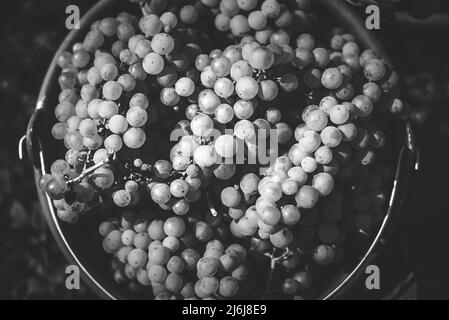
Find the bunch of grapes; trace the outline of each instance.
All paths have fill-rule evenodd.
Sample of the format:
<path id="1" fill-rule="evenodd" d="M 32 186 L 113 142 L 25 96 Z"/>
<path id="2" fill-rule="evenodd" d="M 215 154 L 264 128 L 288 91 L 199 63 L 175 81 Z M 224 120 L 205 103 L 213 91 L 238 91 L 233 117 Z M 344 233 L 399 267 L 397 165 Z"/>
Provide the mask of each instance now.
<path id="1" fill-rule="evenodd" d="M 168 11 L 159 17 L 153 14 L 145 15 L 140 19 L 128 13 L 121 13 L 116 18 L 110 17 L 94 22 L 84 41 L 73 46 L 73 52 L 64 52 L 57 60 L 62 70 L 59 80 L 61 91 L 58 104 L 55 109 L 55 115 L 58 121 L 51 130 L 55 139 L 63 141 L 67 150 L 65 159 L 56 161 L 51 168 L 51 173 L 41 178 L 40 187 L 50 195 L 58 209 L 58 215 L 65 221 L 74 223 L 85 210 L 110 197 L 118 207 L 127 207 L 137 204 L 142 194 L 152 182 L 177 178 L 176 167 L 166 174 L 164 170 L 167 166 L 163 160 L 156 162 L 150 154 L 158 147 L 156 138 L 164 128 L 154 124 L 166 114 L 165 106 L 174 107 L 182 97 L 187 97 L 193 93 L 198 72 L 189 66 L 189 62 L 201 51 L 200 46 L 193 41 L 199 38 L 194 32 L 177 19 L 176 15 Z M 185 214 L 188 203 L 182 202 L 176 206 L 180 214 Z M 178 33 L 176 40 L 166 32 Z M 139 158 L 142 154 L 149 162 Z M 192 35 L 184 35 L 186 30 Z M 174 185 L 183 188 L 175 181 Z M 153 99 L 155 93 L 160 97 Z M 161 204 L 166 202 L 156 201 Z"/>
<path id="2" fill-rule="evenodd" d="M 301 117 L 304 122 L 298 126 L 294 132 L 295 143 L 291 143 L 292 131 L 287 128 L 278 141 L 291 147 L 267 169 L 264 178 L 252 173 L 243 176 L 238 187 L 228 187 L 221 192 L 221 202 L 230 208 L 229 215 L 234 219 L 229 228 L 236 238 L 251 237 L 269 241 L 264 247 L 280 249 L 287 253 L 282 258 L 288 260 L 294 251 L 295 262 L 286 273 L 291 273 L 301 259 L 309 259 L 319 266 L 328 266 L 340 261 L 343 253 L 341 246 L 349 233 L 357 230 L 368 235 L 381 221 L 386 201 L 386 185 L 392 176 L 381 162 L 385 160 L 386 137 L 378 123 L 391 119 L 392 113 L 404 118 L 408 117 L 410 108 L 395 97 L 397 90 L 397 74 L 387 66 L 373 50 L 361 51 L 351 35 L 342 34 L 337 29 L 330 43 L 331 51 L 315 46 L 315 40 L 310 34 L 302 34 L 297 39 L 297 46 L 292 63 L 298 70 L 290 77 L 302 79 L 302 89 L 318 103 L 303 108 Z M 287 278 L 284 290 L 285 294 L 297 294 L 300 285 L 291 287 L 292 279 Z M 345 204 L 351 203 L 350 207 L 343 209 L 343 193 Z M 271 110 L 267 110 L 267 121 Z M 340 180 L 337 186 L 336 177 Z"/>
<path id="3" fill-rule="evenodd" d="M 309 0 L 286 1 L 268 0 L 216 0 L 186 1 L 152 0 L 141 4 L 143 15 L 140 19 L 127 13 L 95 22 L 82 43 L 75 44 L 72 53 L 64 52 L 58 61 L 61 68 L 59 105 L 54 109 L 57 120 L 52 132 L 55 139 L 63 141 L 66 149 L 65 159 L 55 161 L 49 174 L 41 178 L 40 185 L 52 198 L 61 220 L 74 224 L 88 209 L 113 204 L 117 207 L 152 211 L 137 220 L 131 211 L 100 226 L 105 251 L 114 255 L 115 280 L 137 290 L 151 288 L 156 299 L 235 298 L 254 288 L 266 295 L 273 291 L 297 298 L 313 298 L 342 264 L 346 254 L 354 252 L 347 238 L 358 237 L 368 239 L 381 222 L 388 196 L 390 150 L 385 132 L 395 115 L 402 120 L 409 116 L 409 107 L 398 98 L 398 75 L 373 49 L 362 51 L 353 36 L 335 28 L 326 47 L 311 34 L 300 32 L 313 26 Z M 266 277 L 257 267 L 260 258 L 270 262 L 267 288 L 259 288 L 248 273 Z M 211 40 L 205 33 L 216 30 L 228 40 L 209 51 Z M 277 277 L 279 284 L 272 285 L 272 277 Z"/>
<path id="4" fill-rule="evenodd" d="M 113 267 L 115 271 L 114 278 L 119 284 L 127 284 L 132 291 L 146 291 L 146 287 L 151 290 L 156 300 L 182 299 L 213 299 L 234 298 L 244 293 L 250 283 L 249 265 L 247 261 L 247 250 L 241 245 L 235 242 L 225 247 L 226 237 L 220 236 L 222 240 L 214 239 L 218 231 L 204 221 L 194 221 L 188 222 L 180 217 L 171 217 L 164 220 L 145 217 L 137 219 L 135 213 L 131 211 L 123 214 L 120 220 L 113 220 L 104 222 L 100 225 L 99 232 L 104 237 L 103 247 L 106 252 L 114 255 Z"/>

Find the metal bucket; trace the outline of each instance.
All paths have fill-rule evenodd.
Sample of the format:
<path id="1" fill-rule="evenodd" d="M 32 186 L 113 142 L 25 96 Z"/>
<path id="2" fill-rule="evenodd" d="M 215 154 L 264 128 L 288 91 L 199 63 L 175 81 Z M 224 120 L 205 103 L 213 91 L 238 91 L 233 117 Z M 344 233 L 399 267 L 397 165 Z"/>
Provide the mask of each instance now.
<path id="1" fill-rule="evenodd" d="M 91 214 L 85 217 L 75 225 L 69 225 L 61 222 L 58 218 L 51 199 L 37 187 L 38 196 L 49 227 L 56 241 L 70 264 L 79 265 L 83 281 L 102 299 L 128 299 L 136 297 L 133 293 L 115 283 L 109 271 L 110 257 L 101 249 L 101 240 L 96 227 L 101 221 L 101 217 Z M 57 148 L 51 135 L 51 126 L 55 122 L 52 108 L 57 104 L 58 74 L 56 59 L 63 51 L 68 49 L 86 33 L 92 22 L 109 14 L 116 14 L 125 9 L 129 10 L 129 3 L 118 0 L 101 0 L 87 12 L 81 21 L 79 30 L 73 30 L 64 40 L 50 65 L 42 86 L 35 111 L 30 120 L 26 136 L 21 140 L 20 151 L 25 143 L 29 159 L 34 167 L 36 185 L 42 175 L 48 172 L 51 164 L 57 155 Z M 415 145 L 411 125 L 404 121 L 399 124 L 395 136 L 399 138 L 395 148 L 396 165 L 393 185 L 389 206 L 382 224 L 366 252 L 351 272 L 337 278 L 320 299 L 343 299 L 360 280 L 364 273 L 366 266 L 375 263 L 381 254 L 399 216 L 413 171 L 417 170 L 418 151 Z M 361 45 L 365 48 L 374 48 L 382 57 L 388 57 L 378 38 L 364 27 L 364 23 L 358 15 L 342 0 L 315 0 L 321 10 L 330 17 L 340 26 L 354 34 Z"/>

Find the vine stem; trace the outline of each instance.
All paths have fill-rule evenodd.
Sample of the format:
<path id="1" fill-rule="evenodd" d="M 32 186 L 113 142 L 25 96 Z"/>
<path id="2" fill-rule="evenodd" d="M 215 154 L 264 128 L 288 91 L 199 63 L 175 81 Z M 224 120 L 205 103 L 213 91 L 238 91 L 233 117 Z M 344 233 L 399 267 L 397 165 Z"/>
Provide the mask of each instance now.
<path id="1" fill-rule="evenodd" d="M 209 192 L 207 192 L 206 195 L 207 203 L 210 211 L 213 217 L 217 217 L 218 215 L 218 211 L 216 209 Z"/>
<path id="2" fill-rule="evenodd" d="M 145 1 L 141 1 L 139 4 L 139 6 L 141 10 L 143 16 L 147 16 L 148 14 L 146 11 L 144 5 L 145 7 Z"/>
<path id="3" fill-rule="evenodd" d="M 84 168 L 83 172 L 77 177 L 74 179 L 69 180 L 67 183 L 72 186 L 73 185 L 79 184 L 85 177 L 87 177 L 98 169 L 111 162 L 115 156 L 115 155 L 114 151 L 113 153 L 109 153 L 107 158 L 98 163 L 93 166 L 88 168 Z"/>
<path id="4" fill-rule="evenodd" d="M 283 253 L 281 255 L 277 257 L 275 256 L 276 250 L 276 248 L 273 248 L 272 253 L 265 253 L 265 257 L 266 256 L 270 258 L 270 270 L 267 279 L 266 286 L 264 292 L 262 296 L 262 299 L 266 299 L 266 297 L 270 292 L 271 288 L 271 284 L 273 280 L 275 270 L 278 263 L 288 258 L 292 253 L 289 249 L 288 246 Z"/>

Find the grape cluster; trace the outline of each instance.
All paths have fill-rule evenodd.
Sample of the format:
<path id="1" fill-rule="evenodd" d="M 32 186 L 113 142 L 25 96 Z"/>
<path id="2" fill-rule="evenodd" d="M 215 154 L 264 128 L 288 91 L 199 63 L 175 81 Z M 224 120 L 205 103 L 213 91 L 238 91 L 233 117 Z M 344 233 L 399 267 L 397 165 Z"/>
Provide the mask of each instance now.
<path id="1" fill-rule="evenodd" d="M 391 159 L 386 130 L 395 117 L 403 120 L 409 116 L 409 107 L 398 98 L 398 74 L 372 49 L 362 51 L 353 35 L 335 28 L 325 46 L 319 38 L 302 31 L 313 27 L 314 18 L 309 0 L 286 1 L 230 0 L 173 1 L 153 0 L 141 4 L 143 15 L 140 19 L 127 13 L 95 22 L 83 42 L 75 44 L 72 53 L 66 52 L 59 58 L 61 92 L 55 114 L 59 122 L 52 128 L 53 137 L 64 142 L 67 152 L 64 160 L 58 160 L 52 165 L 51 174 L 41 178 L 40 185 L 52 198 L 62 220 L 75 223 L 87 209 L 112 203 L 117 207 L 152 212 L 137 219 L 128 211 L 121 219 L 105 222 L 100 227 L 105 251 L 114 255 L 115 280 L 136 289 L 151 288 L 156 299 L 233 298 L 245 294 L 249 288 L 282 292 L 288 297 L 313 298 L 353 249 L 346 240 L 356 236 L 367 239 L 379 227 L 387 201 L 391 174 L 388 169 Z M 267 276 L 256 267 L 261 257 L 266 262 L 268 256 L 271 270 L 281 264 L 279 283 L 274 287 L 269 278 L 267 288 L 259 288 L 249 275 L 250 270 L 260 277 Z M 209 51 L 211 39 L 203 33 L 213 29 L 226 37 L 225 43 Z"/>
<path id="2" fill-rule="evenodd" d="M 157 136 L 162 129 L 156 123 L 166 111 L 162 109 L 167 106 L 174 107 L 181 98 L 192 95 L 198 73 L 195 68 L 189 68 L 189 60 L 193 59 L 201 49 L 194 41 L 198 35 L 183 35 L 183 31 L 194 32 L 184 26 L 184 18 L 178 23 L 177 16 L 169 10 L 160 15 L 148 14 L 139 19 L 128 13 L 121 13 L 116 18 L 108 17 L 93 23 L 83 42 L 73 45 L 73 52 L 64 52 L 57 60 L 62 70 L 59 79 L 61 90 L 58 104 L 55 109 L 55 116 L 58 121 L 53 127 L 52 132 L 54 139 L 63 141 L 67 150 L 65 160 L 57 160 L 52 167 L 51 174 L 43 177 L 39 186 L 54 199 L 60 218 L 68 222 L 75 222 L 83 211 L 103 199 L 98 195 L 108 195 L 118 207 L 133 206 L 139 202 L 142 193 L 152 189 L 151 182 L 176 177 L 176 167 L 167 174 L 157 171 L 166 164 L 162 160 L 157 162 L 147 155 L 157 147 Z M 175 203 L 178 214 L 185 214 L 188 202 Z M 172 190 L 184 187 L 175 181 Z M 157 93 L 161 98 L 154 101 L 152 93 Z M 144 150 L 143 156 L 148 162 L 137 156 Z M 177 34 L 176 41 L 168 32 Z M 162 205 L 166 203 L 160 199 L 156 201 Z"/>
<path id="3" fill-rule="evenodd" d="M 375 119 L 389 120 L 392 112 L 402 118 L 408 117 L 410 108 L 395 97 L 397 88 L 397 74 L 371 50 L 361 51 L 352 36 L 336 30 L 330 42 L 331 51 L 315 46 L 315 39 L 309 34 L 298 35 L 296 53 L 292 62 L 299 70 L 295 77 L 302 79 L 303 90 L 307 91 L 317 103 L 308 105 L 303 110 L 301 116 L 303 122 L 294 131 L 286 129 L 284 143 L 290 143 L 290 148 L 267 169 L 264 178 L 252 173 L 242 176 L 239 187 L 224 189 L 221 194 L 222 203 L 230 209 L 229 215 L 234 219 L 230 226 L 231 233 L 238 238 L 254 236 L 269 242 L 266 246 L 294 253 L 293 257 L 299 252 L 299 258 L 289 258 L 288 254 L 284 259 L 296 259 L 292 266 L 288 261 L 288 273 L 293 271 L 301 259 L 309 259 L 319 266 L 328 266 L 341 261 L 343 240 L 354 230 L 370 233 L 373 226 L 378 226 L 382 218 L 387 196 L 385 190 L 391 176 L 386 166 L 381 164 L 385 156 L 386 136 Z M 299 290 L 299 285 L 291 287 L 292 279 L 287 278 L 284 290 L 285 294 L 296 294 Z M 343 192 L 345 204 L 352 202 L 350 207 L 343 208 Z M 272 109 L 266 113 L 269 119 Z M 291 143 L 292 135 L 296 141 Z M 362 91 L 358 95 L 357 88 Z"/>
<path id="4" fill-rule="evenodd" d="M 268 0 L 261 1 L 257 0 L 228 0 L 226 1 L 203 1 L 205 4 L 213 7 L 217 13 L 215 19 L 215 27 L 222 32 L 226 32 L 233 38 L 240 38 L 248 35 L 252 33 L 260 44 L 267 44 L 274 41 L 282 41 L 286 38 L 288 38 L 292 31 L 298 32 L 306 29 L 312 20 L 308 15 L 311 5 L 311 0 L 286 1 Z"/>
<path id="5" fill-rule="evenodd" d="M 235 243 L 225 247 L 224 242 L 213 238 L 216 231 L 211 225 L 203 221 L 193 221 L 189 223 L 180 217 L 171 217 L 164 220 L 160 219 L 136 218 L 134 211 L 124 212 L 120 220 L 114 220 L 103 222 L 98 229 L 103 238 L 103 247 L 106 252 L 114 255 L 113 267 L 115 271 L 114 278 L 119 283 L 128 285 L 131 290 L 139 290 L 139 288 L 150 288 L 156 300 L 166 300 L 182 298 L 190 300 L 199 299 L 235 298 L 244 291 L 247 286 L 249 277 L 249 266 L 247 262 L 247 251 L 242 245 Z"/>

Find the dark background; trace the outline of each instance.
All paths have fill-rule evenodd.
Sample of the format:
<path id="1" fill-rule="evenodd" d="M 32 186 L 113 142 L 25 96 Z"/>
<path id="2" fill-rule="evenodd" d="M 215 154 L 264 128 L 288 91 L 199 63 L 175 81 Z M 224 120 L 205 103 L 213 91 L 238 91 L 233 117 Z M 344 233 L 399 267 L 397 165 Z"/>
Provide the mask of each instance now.
<path id="1" fill-rule="evenodd" d="M 68 292 L 64 286 L 66 262 L 56 246 L 44 222 L 36 195 L 32 171 L 29 164 L 18 160 L 18 141 L 25 132 L 27 122 L 33 111 L 43 77 L 54 53 L 67 32 L 65 28 L 65 8 L 74 1 L 60 0 L 18 0 L 14 1 L 1 1 L 0 8 L 0 185 L 0 299 L 80 299 L 95 298 L 86 287 L 76 292 Z M 422 170 L 415 175 L 400 223 L 385 258 L 386 277 L 381 279 L 392 287 L 411 271 L 416 275 L 419 299 L 449 299 L 449 153 L 449 63 L 448 38 L 449 30 L 447 26 L 417 28 L 409 25 L 394 23 L 389 14 L 384 14 L 382 22 L 382 37 L 404 81 L 403 95 L 413 107 L 412 119 L 416 127 L 418 142 L 423 154 Z M 80 6 L 82 15 L 93 4 L 94 0 L 77 0 L 76 4 Z M 416 297 L 414 289 L 410 297 Z M 381 292 L 384 297 L 389 292 Z"/>

